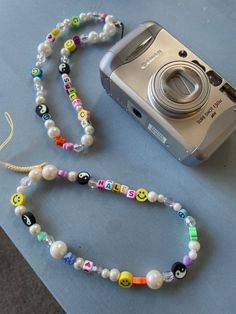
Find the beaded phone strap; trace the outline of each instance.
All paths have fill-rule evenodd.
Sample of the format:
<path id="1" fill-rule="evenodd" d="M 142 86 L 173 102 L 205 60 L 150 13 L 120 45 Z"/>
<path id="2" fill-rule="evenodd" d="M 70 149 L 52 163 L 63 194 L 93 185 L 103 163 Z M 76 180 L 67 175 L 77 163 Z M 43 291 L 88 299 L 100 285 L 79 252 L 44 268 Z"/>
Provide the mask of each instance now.
<path id="1" fill-rule="evenodd" d="M 82 101 L 79 97 L 77 91 L 73 85 L 69 76 L 70 71 L 69 60 L 70 54 L 75 51 L 77 47 L 106 42 L 115 35 L 118 28 L 121 28 L 121 37 L 123 36 L 124 26 L 122 22 L 117 21 L 114 16 L 103 13 L 92 13 L 82 13 L 78 16 L 74 16 L 70 19 L 66 19 L 62 22 L 58 23 L 46 37 L 45 41 L 39 44 L 37 49 L 38 53 L 35 66 L 31 69 L 31 74 L 33 78 L 36 95 L 35 102 L 37 106 L 35 110 L 37 115 L 43 120 L 49 137 L 53 139 L 54 143 L 67 151 L 71 151 L 72 150 L 78 153 L 92 145 L 94 140 L 93 135 L 95 130 L 90 121 L 90 112 L 83 107 Z M 49 108 L 46 101 L 44 90 L 42 83 L 43 72 L 42 69 L 43 64 L 52 53 L 52 46 L 59 34 L 69 28 L 76 30 L 80 28 L 84 24 L 91 21 L 96 22 L 98 21 L 105 22 L 102 32 L 98 33 L 92 30 L 89 34 L 76 35 L 69 39 L 64 44 L 64 48 L 61 49 L 61 62 L 58 68 L 61 75 L 64 86 L 64 89 L 68 95 L 70 101 L 77 113 L 77 117 L 80 122 L 85 134 L 82 136 L 79 144 L 75 144 L 67 141 L 61 134 L 60 130 L 56 125 L 49 112 Z"/>

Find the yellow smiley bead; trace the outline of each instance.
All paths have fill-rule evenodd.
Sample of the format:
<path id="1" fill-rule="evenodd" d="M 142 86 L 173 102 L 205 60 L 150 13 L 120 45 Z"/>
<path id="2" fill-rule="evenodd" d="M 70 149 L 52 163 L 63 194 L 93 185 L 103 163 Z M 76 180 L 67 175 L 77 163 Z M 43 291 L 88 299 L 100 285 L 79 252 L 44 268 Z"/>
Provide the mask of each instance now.
<path id="1" fill-rule="evenodd" d="M 72 52 L 76 49 L 76 45 L 74 41 L 71 39 L 67 40 L 64 44 L 65 49 L 66 48 L 71 52 Z"/>
<path id="2" fill-rule="evenodd" d="M 118 282 L 121 287 L 126 288 L 130 288 L 132 285 L 132 281 L 133 277 L 132 273 L 131 273 L 127 271 L 122 271 L 124 272 L 121 272 Z"/>
<path id="3" fill-rule="evenodd" d="M 140 188 L 136 190 L 135 196 L 137 201 L 141 202 L 145 202 L 148 198 L 148 192 L 147 190 L 143 188 Z"/>
<path id="4" fill-rule="evenodd" d="M 26 196 L 23 194 L 19 192 L 18 192 L 16 193 L 15 193 L 11 196 L 10 201 L 13 206 L 19 206 L 24 205 L 26 200 Z"/>
<path id="5" fill-rule="evenodd" d="M 51 32 L 50 33 L 54 36 L 56 36 L 60 33 L 60 29 L 58 28 L 53 28 Z"/>

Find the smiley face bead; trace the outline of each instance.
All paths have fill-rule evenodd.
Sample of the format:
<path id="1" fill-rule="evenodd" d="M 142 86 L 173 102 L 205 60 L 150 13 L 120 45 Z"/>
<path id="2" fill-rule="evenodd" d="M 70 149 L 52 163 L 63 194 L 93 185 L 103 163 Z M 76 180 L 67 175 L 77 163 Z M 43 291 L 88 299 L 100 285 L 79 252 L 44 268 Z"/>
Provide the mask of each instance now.
<path id="1" fill-rule="evenodd" d="M 49 108 L 46 106 L 48 105 L 42 104 L 38 105 L 37 105 L 35 109 L 36 114 L 40 117 L 41 117 L 45 114 L 49 113 Z"/>
<path id="2" fill-rule="evenodd" d="M 122 271 L 124 272 L 121 272 L 118 282 L 121 287 L 126 288 L 130 288 L 132 285 L 132 280 L 133 276 L 130 272 L 126 271 Z"/>
<path id="3" fill-rule="evenodd" d="M 22 220 L 24 224 L 28 227 L 29 227 L 36 223 L 36 220 L 34 215 L 30 212 L 26 212 L 26 213 L 22 215 Z"/>
<path id="4" fill-rule="evenodd" d="M 75 42 L 71 39 L 67 40 L 64 44 L 64 48 L 66 48 L 71 52 L 75 51 L 76 50 L 76 46 Z"/>
<path id="5" fill-rule="evenodd" d="M 70 24 L 71 28 L 78 29 L 80 27 L 81 23 L 79 16 L 72 16 L 70 20 Z"/>
<path id="6" fill-rule="evenodd" d="M 31 74 L 33 78 L 37 77 L 41 78 L 43 74 L 42 68 L 41 70 L 39 67 L 33 67 L 31 70 Z"/>
<path id="7" fill-rule="evenodd" d="M 69 74 L 70 72 L 70 68 L 69 64 L 65 63 L 61 63 L 60 65 L 59 63 L 58 69 L 60 74 Z"/>
<path id="8" fill-rule="evenodd" d="M 90 174 L 88 172 L 84 171 L 80 172 L 79 171 L 77 178 L 78 183 L 82 185 L 88 184 L 88 182 L 90 178 Z"/>
<path id="9" fill-rule="evenodd" d="M 140 188 L 136 190 L 136 200 L 140 202 L 145 202 L 148 198 L 148 192 L 147 190 L 143 188 Z"/>
<path id="10" fill-rule="evenodd" d="M 15 193 L 11 196 L 10 201 L 13 206 L 17 206 L 24 205 L 26 201 L 26 196 L 23 194 L 19 192 L 18 192 L 16 193 Z"/>
<path id="11" fill-rule="evenodd" d="M 177 262 L 173 264 L 171 270 L 173 273 L 175 277 L 175 278 L 179 279 L 183 279 L 186 276 L 187 272 L 186 266 L 184 264 L 180 262 Z"/>

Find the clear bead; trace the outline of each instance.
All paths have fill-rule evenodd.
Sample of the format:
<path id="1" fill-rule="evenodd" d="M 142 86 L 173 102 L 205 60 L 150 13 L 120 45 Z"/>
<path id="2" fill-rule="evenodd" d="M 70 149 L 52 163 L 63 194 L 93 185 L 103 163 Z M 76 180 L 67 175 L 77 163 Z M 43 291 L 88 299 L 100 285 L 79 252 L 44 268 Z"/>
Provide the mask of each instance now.
<path id="1" fill-rule="evenodd" d="M 170 207 L 172 208 L 174 203 L 173 199 L 169 198 L 166 197 L 164 200 L 164 202 L 165 206 Z"/>
<path id="2" fill-rule="evenodd" d="M 185 224 L 189 227 L 193 227 L 197 224 L 196 223 L 195 219 L 191 216 L 187 216 L 184 220 L 185 220 Z"/>
<path id="3" fill-rule="evenodd" d="M 66 28 L 64 23 L 62 22 L 58 23 L 57 23 L 56 27 L 58 28 L 62 31 L 66 30 L 64 29 Z"/>
<path id="4" fill-rule="evenodd" d="M 36 56 L 38 62 L 44 63 L 46 61 L 46 57 L 45 54 L 41 53 Z"/>
<path id="5" fill-rule="evenodd" d="M 48 235 L 43 239 L 43 243 L 48 247 L 50 247 L 55 241 L 53 237 L 54 236 Z"/>
<path id="6" fill-rule="evenodd" d="M 89 39 L 88 35 L 84 34 L 83 33 L 80 37 L 81 44 L 85 44 L 88 43 L 89 40 L 88 37 Z"/>
<path id="7" fill-rule="evenodd" d="M 25 187 L 26 187 L 30 186 L 32 182 L 30 178 L 27 176 L 25 177 L 24 177 L 20 180 L 20 184 Z"/>
<path id="8" fill-rule="evenodd" d="M 97 187 L 97 182 L 99 182 L 95 179 L 91 178 L 88 182 L 88 186 L 92 189 L 98 188 Z"/>
<path id="9" fill-rule="evenodd" d="M 69 64 L 69 60 L 70 61 L 68 57 L 66 56 L 64 56 L 60 58 L 61 62 Z"/>
<path id="10" fill-rule="evenodd" d="M 165 282 L 172 282 L 174 278 L 174 276 L 172 272 L 170 271 L 168 272 L 163 272 L 162 274 Z"/>
<path id="11" fill-rule="evenodd" d="M 100 276 L 102 272 L 103 268 L 100 266 L 95 266 L 97 265 L 93 266 L 92 270 L 94 274 Z"/>
<path id="12" fill-rule="evenodd" d="M 37 91 L 43 91 L 43 85 L 41 84 L 34 84 L 34 89 Z"/>
<path id="13" fill-rule="evenodd" d="M 84 149 L 84 145 L 80 144 L 74 144 L 73 150 L 78 153 L 82 152 Z"/>

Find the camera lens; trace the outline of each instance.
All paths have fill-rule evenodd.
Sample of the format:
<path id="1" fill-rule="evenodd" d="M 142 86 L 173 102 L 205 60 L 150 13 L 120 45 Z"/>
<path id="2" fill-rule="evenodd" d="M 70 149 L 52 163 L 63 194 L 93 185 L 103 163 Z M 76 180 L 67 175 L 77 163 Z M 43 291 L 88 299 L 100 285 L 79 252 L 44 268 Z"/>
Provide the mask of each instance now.
<path id="1" fill-rule="evenodd" d="M 133 112 L 138 118 L 142 118 L 142 114 L 139 112 L 141 111 L 139 111 L 135 108 L 133 108 Z"/>
<path id="2" fill-rule="evenodd" d="M 174 61 L 176 62 L 169 63 L 165 65 L 153 75 L 149 83 L 148 95 L 152 105 L 164 113 L 173 117 L 182 117 L 192 115 L 204 105 L 209 95 L 209 81 L 204 71 L 196 65 L 190 62 L 184 61 Z"/>

